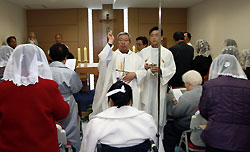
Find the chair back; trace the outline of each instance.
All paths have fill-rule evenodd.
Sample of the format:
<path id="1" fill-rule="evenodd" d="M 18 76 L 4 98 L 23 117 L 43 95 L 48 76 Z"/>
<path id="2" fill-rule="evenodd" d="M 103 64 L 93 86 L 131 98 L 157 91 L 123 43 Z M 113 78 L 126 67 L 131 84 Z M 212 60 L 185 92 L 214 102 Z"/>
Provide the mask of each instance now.
<path id="1" fill-rule="evenodd" d="M 144 142 L 134 146 L 128 147 L 113 147 L 108 145 L 102 144 L 97 144 L 97 152 L 151 152 L 152 149 L 156 150 L 154 149 L 156 148 L 150 148 L 153 147 L 154 143 L 148 139 L 144 141 Z M 156 151 L 152 151 L 154 152 L 158 152 L 158 150 Z"/>
<path id="2" fill-rule="evenodd" d="M 195 115 L 192 116 L 190 124 L 190 128 L 192 131 L 190 137 L 191 142 L 195 145 L 198 146 L 205 147 L 205 144 L 200 137 L 201 134 L 203 130 L 200 126 L 201 125 L 206 125 L 207 123 L 207 121 L 201 116 L 199 111 L 198 110 L 195 114 Z"/>

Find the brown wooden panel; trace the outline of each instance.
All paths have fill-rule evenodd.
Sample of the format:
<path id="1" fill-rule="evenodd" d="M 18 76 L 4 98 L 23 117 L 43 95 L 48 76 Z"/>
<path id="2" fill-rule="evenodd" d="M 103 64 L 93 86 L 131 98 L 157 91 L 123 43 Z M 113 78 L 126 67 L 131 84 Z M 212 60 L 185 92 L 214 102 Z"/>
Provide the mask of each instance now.
<path id="1" fill-rule="evenodd" d="M 29 26 L 33 26 L 50 25 L 68 25 L 77 24 L 77 9 L 47 9 L 45 10 L 27 10 L 27 25 Z"/>
<path id="2" fill-rule="evenodd" d="M 186 25 L 187 21 L 187 9 L 185 8 L 164 8 L 166 9 L 162 9 L 162 24 L 171 23 L 185 23 Z"/>
<path id="3" fill-rule="evenodd" d="M 35 32 L 38 42 L 55 42 L 55 34 L 57 33 L 61 33 L 63 41 L 78 41 L 78 26 L 76 25 L 59 25 L 55 26 L 29 26 L 28 28 L 28 32 L 32 32 L 31 31 Z"/>

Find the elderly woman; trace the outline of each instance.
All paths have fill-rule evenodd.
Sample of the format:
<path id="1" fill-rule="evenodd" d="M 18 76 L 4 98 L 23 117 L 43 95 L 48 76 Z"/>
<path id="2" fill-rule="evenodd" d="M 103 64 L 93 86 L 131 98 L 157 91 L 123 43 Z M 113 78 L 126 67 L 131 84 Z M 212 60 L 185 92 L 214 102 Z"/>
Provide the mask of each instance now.
<path id="1" fill-rule="evenodd" d="M 203 79 L 203 81 L 205 81 L 207 80 L 207 76 L 209 71 L 209 68 L 212 62 L 211 52 L 211 48 L 209 44 L 206 40 L 198 40 L 196 43 L 196 50 L 198 55 L 195 58 L 192 63 L 192 69 L 198 71 L 201 75 Z"/>
<path id="2" fill-rule="evenodd" d="M 96 152 L 96 148 L 98 143 L 102 144 L 102 150 L 110 152 L 112 151 L 116 152 L 120 150 L 125 147 L 131 147 L 126 150 L 132 152 L 144 152 L 151 147 L 147 139 L 152 139 L 156 144 L 156 136 L 157 130 L 152 116 L 143 111 L 140 111 L 133 107 L 131 107 L 132 103 L 132 90 L 130 86 L 126 84 L 121 81 L 117 81 L 116 83 L 112 85 L 107 94 L 109 102 L 111 107 L 93 117 L 93 118 L 88 124 L 83 138 L 80 152 Z M 161 140 L 160 141 L 160 147 L 159 152 L 164 151 Z"/>
<path id="3" fill-rule="evenodd" d="M 179 99 L 179 101 L 175 101 L 175 104 L 172 109 L 172 113 L 174 117 L 174 121 L 170 121 L 165 125 L 164 130 L 164 147 L 166 152 L 174 152 L 175 148 L 175 147 L 179 142 L 183 131 L 190 129 L 190 124 L 191 118 L 195 113 L 198 108 L 199 103 L 201 94 L 202 92 L 202 88 L 201 84 L 202 82 L 202 78 L 199 72 L 192 70 L 191 70 L 182 75 L 182 79 L 185 84 L 185 86 L 187 90 Z"/>
<path id="4" fill-rule="evenodd" d="M 249 151 L 250 147 L 249 143 L 250 139 L 250 93 L 250 81 L 248 81 L 245 74 L 237 60 L 234 55 L 222 54 L 215 58 L 211 66 L 209 74 L 209 79 L 203 86 L 203 91 L 200 102 L 199 106 L 200 112 L 203 117 L 208 120 L 207 128 L 202 132 L 201 137 L 206 144 L 206 152 L 222 152 L 227 151 L 225 152 Z"/>
<path id="5" fill-rule="evenodd" d="M 242 67 L 244 71 L 247 76 L 248 80 L 250 80 L 250 49 L 245 49 L 247 50 L 243 50 L 240 54 L 240 62 Z"/>
<path id="6" fill-rule="evenodd" d="M 223 48 L 221 52 L 221 54 L 227 54 L 234 55 L 239 62 L 239 53 L 238 48 L 237 48 L 233 46 L 228 46 L 224 48 Z"/>
<path id="7" fill-rule="evenodd" d="M 63 99 L 58 89 L 58 85 L 52 79 L 52 75 L 44 52 L 37 46 L 29 44 L 21 45 L 16 47 L 7 64 L 3 77 L 4 81 L 0 83 L 1 100 L 0 101 L 0 151 L 3 152 L 59 152 L 57 137 L 57 130 L 54 121 L 64 119 L 69 112 L 69 106 Z"/>
<path id="8" fill-rule="evenodd" d="M 4 70 L 7 64 L 8 60 L 9 59 L 11 54 L 12 54 L 13 50 L 14 49 L 8 46 L 1 46 L 0 49 L 0 82 L 2 77 L 3 77 Z"/>

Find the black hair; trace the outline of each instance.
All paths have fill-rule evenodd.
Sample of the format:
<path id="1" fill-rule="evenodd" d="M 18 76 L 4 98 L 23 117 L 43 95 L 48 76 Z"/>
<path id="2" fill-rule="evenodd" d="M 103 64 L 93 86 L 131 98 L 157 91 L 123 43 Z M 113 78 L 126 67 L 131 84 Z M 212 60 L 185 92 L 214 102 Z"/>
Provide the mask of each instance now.
<path id="1" fill-rule="evenodd" d="M 188 32 L 184 32 L 184 34 L 187 33 L 187 37 L 191 40 L 191 34 Z"/>
<path id="2" fill-rule="evenodd" d="M 60 61 L 60 62 L 64 60 L 65 58 L 66 57 L 67 57 L 69 52 L 67 47 L 63 44 L 59 43 L 55 44 L 50 47 L 49 55 L 53 61 Z"/>
<path id="3" fill-rule="evenodd" d="M 153 31 L 158 31 L 159 30 L 158 26 L 153 27 L 149 32 L 149 36 Z M 161 36 L 163 36 L 163 30 L 161 28 Z"/>
<path id="4" fill-rule="evenodd" d="M 184 33 L 182 32 L 175 32 L 173 36 L 173 37 L 175 41 L 184 40 Z"/>
<path id="5" fill-rule="evenodd" d="M 16 37 L 14 36 L 9 36 L 6 41 L 7 43 L 8 44 L 9 44 L 12 38 L 16 40 Z"/>
<path id="6" fill-rule="evenodd" d="M 74 55 L 70 52 L 68 52 L 67 59 L 74 59 Z"/>
<path id="7" fill-rule="evenodd" d="M 148 41 L 146 37 L 142 36 L 139 37 L 138 38 L 137 36 L 136 41 L 139 40 L 141 40 L 143 44 L 144 45 L 148 45 Z"/>
<path id="8" fill-rule="evenodd" d="M 125 93 L 121 92 L 116 93 L 108 97 L 108 102 L 111 98 L 114 104 L 115 107 L 116 105 L 118 109 L 119 108 L 122 106 L 128 105 L 131 99 L 132 102 L 132 88 L 127 84 L 121 81 L 118 81 L 112 85 L 108 91 L 108 92 L 112 91 L 116 89 L 121 89 L 123 85 L 124 87 L 126 92 Z"/>

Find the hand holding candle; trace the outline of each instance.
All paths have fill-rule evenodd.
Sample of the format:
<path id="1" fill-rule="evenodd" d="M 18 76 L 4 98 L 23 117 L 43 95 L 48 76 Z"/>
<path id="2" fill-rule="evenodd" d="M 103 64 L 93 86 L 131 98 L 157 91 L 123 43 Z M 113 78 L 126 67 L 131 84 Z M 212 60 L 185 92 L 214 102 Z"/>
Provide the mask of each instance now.
<path id="1" fill-rule="evenodd" d="M 136 50 L 135 52 L 135 46 L 133 44 L 132 50 L 135 54 Z"/>

